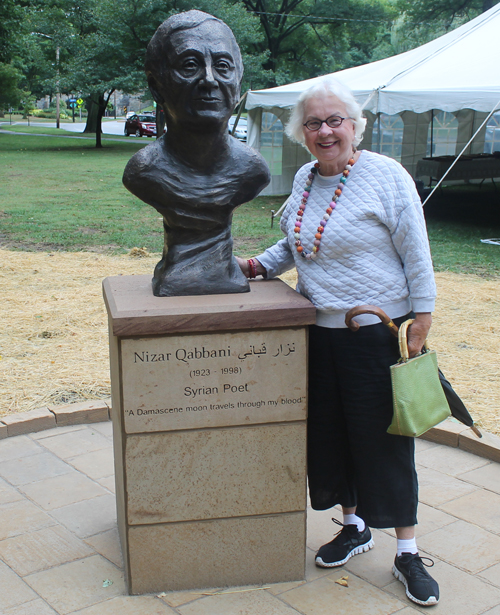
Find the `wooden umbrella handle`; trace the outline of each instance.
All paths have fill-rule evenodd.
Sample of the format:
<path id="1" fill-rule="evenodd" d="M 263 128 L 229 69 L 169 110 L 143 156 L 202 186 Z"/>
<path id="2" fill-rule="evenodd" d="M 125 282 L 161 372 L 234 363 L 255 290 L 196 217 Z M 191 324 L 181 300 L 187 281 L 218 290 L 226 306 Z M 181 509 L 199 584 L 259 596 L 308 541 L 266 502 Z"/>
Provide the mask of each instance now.
<path id="1" fill-rule="evenodd" d="M 398 335 L 398 327 L 382 309 L 376 306 L 370 305 L 360 305 L 362 306 L 357 306 L 348 311 L 345 317 L 345 324 L 353 331 L 357 331 L 361 325 L 355 321 L 351 319 L 362 314 L 372 314 L 378 316 L 384 325 L 385 324 L 396 338 Z"/>

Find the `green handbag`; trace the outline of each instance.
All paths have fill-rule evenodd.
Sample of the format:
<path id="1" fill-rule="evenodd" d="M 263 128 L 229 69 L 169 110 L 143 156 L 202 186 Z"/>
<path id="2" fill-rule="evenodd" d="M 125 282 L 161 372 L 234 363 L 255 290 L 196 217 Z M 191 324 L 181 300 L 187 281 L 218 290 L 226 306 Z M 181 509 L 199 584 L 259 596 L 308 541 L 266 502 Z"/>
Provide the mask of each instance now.
<path id="1" fill-rule="evenodd" d="M 398 334 L 399 346 L 401 357 L 396 365 L 390 366 L 391 373 L 393 404 L 393 421 L 387 430 L 388 434 L 417 437 L 450 416 L 451 412 L 439 379 L 436 353 L 425 346 L 421 354 L 410 360 L 407 342 L 407 328 L 414 322 L 410 318 L 400 326 Z"/>

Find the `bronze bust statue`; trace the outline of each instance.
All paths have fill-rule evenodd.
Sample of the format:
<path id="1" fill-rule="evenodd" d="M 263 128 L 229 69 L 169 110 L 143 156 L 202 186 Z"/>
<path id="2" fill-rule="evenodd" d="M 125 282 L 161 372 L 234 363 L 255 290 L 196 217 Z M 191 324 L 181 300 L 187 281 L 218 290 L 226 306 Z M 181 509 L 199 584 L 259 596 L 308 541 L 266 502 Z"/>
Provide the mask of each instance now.
<path id="1" fill-rule="evenodd" d="M 164 109 L 167 131 L 163 136 L 134 155 L 126 166 L 123 181 L 128 190 L 158 211 L 163 217 L 165 241 L 162 259 L 154 269 L 153 292 L 156 296 L 172 296 L 248 292 L 249 285 L 232 253 L 231 223 L 233 210 L 256 196 L 270 181 L 269 169 L 261 155 L 228 134 L 228 121 L 239 99 L 243 68 L 240 51 L 233 34 L 226 24 L 211 15 L 195 10 L 171 16 L 159 27 L 148 45 L 145 66 L 149 88 L 155 100 Z"/>

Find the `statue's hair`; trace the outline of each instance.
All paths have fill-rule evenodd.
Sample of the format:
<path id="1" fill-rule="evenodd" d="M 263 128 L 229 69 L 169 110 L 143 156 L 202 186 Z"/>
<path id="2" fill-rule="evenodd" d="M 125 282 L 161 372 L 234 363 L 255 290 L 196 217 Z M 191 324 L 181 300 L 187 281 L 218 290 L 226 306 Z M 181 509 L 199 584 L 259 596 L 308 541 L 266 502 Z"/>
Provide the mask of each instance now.
<path id="1" fill-rule="evenodd" d="M 167 42 L 172 35 L 177 31 L 192 29 L 197 27 L 207 21 L 214 21 L 219 23 L 226 29 L 233 44 L 236 69 L 239 82 L 243 74 L 243 66 L 240 49 L 234 36 L 231 30 L 224 22 L 209 14 L 198 10 L 191 10 L 186 12 L 173 15 L 161 24 L 157 29 L 147 47 L 145 63 L 145 70 L 147 75 L 161 75 L 164 69 L 168 68 L 168 57 L 166 48 Z"/>
<path id="2" fill-rule="evenodd" d="M 310 98 L 321 97 L 332 95 L 336 96 L 346 107 L 347 113 L 353 120 L 355 127 L 355 133 L 353 144 L 356 147 L 361 141 L 367 120 L 362 115 L 362 110 L 360 105 L 358 104 L 349 88 L 332 77 L 323 77 L 302 93 L 297 100 L 285 129 L 287 135 L 293 140 L 299 143 L 305 147 L 305 140 L 302 127 L 304 122 L 305 105 Z"/>

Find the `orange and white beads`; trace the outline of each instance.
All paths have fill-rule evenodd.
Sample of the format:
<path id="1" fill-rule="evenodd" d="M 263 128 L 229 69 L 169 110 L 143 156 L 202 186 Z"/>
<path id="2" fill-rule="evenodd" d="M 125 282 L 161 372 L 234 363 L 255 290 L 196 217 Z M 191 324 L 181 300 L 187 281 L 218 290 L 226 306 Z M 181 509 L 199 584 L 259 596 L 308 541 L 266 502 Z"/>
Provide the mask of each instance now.
<path id="1" fill-rule="evenodd" d="M 343 172 L 336 190 L 323 217 L 318 226 L 313 243 L 314 244 L 311 252 L 307 251 L 302 244 L 300 236 L 303 216 L 310 193 L 315 175 L 319 172 L 320 165 L 318 162 L 312 167 L 308 176 L 297 215 L 294 231 L 295 243 L 297 251 L 301 256 L 307 259 L 315 259 L 319 251 L 323 232 L 328 221 L 335 208 L 340 197 L 348 176 L 355 162 L 353 158 L 350 158 Z"/>

